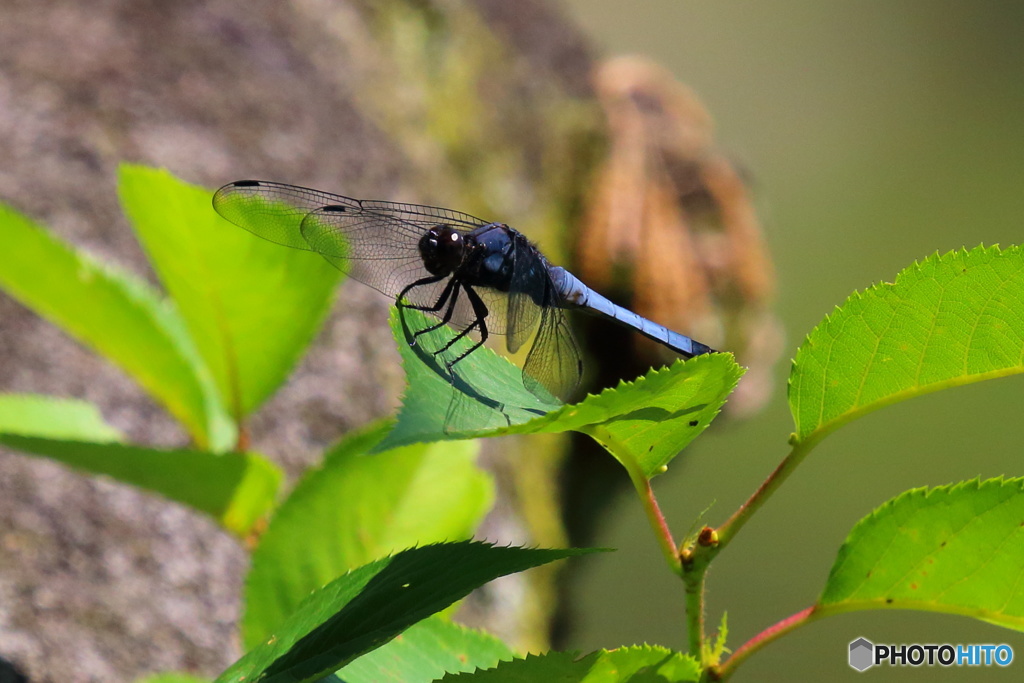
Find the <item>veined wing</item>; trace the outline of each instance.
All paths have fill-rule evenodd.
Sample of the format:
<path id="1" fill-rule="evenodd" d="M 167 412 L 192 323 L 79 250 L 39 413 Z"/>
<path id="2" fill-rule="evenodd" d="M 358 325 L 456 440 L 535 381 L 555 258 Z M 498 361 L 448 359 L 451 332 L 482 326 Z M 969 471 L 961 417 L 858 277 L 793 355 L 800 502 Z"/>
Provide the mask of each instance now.
<path id="1" fill-rule="evenodd" d="M 345 273 L 393 298 L 408 284 L 429 275 L 423 267 L 418 247 L 419 241 L 426 230 L 440 224 L 450 225 L 460 231 L 469 231 L 485 222 L 472 216 L 445 208 L 372 200 L 361 200 L 307 188 L 273 182 L 245 180 L 227 184 L 215 193 L 213 203 L 215 210 L 226 219 L 262 238 L 290 247 L 317 252 Z M 434 288 L 424 287 L 418 294 L 417 305 L 431 305 L 436 300 Z"/>
<path id="2" fill-rule="evenodd" d="M 562 308 L 551 306 L 541 308 L 541 318 L 539 330 L 523 367 L 524 386 L 541 399 L 546 399 L 544 392 L 563 401 L 568 399 L 579 384 L 582 374 L 582 360 L 579 347 L 573 335 L 567 318 Z"/>
<path id="3" fill-rule="evenodd" d="M 542 308 L 548 306 L 557 306 L 555 290 L 551 284 L 546 262 L 537 250 L 522 236 L 518 234 L 513 252 L 514 261 L 508 302 L 507 325 L 507 345 L 510 352 L 514 353 L 529 339 L 542 317 Z"/>
<path id="4" fill-rule="evenodd" d="M 359 200 L 286 184 L 261 181 L 243 180 L 224 185 L 213 196 L 213 207 L 222 217 L 264 239 L 293 248 L 313 250 L 302 236 L 300 228 L 303 220 L 310 212 L 327 205 L 335 204 L 359 208 Z"/>
<path id="5" fill-rule="evenodd" d="M 302 237 L 300 227 L 305 216 L 318 209 L 328 206 L 343 206 L 354 210 L 387 215 L 409 223 L 412 230 L 417 226 L 431 227 L 438 224 L 449 224 L 459 229 L 470 230 L 487 222 L 468 214 L 439 207 L 374 200 L 361 200 L 308 188 L 267 181 L 241 180 L 222 186 L 214 195 L 213 206 L 222 217 L 264 239 L 295 248 L 313 250 Z"/>
<path id="6" fill-rule="evenodd" d="M 424 266 L 418 243 L 426 231 L 442 222 L 440 218 L 414 214 L 407 209 L 414 205 L 401 204 L 402 217 L 393 209 L 367 209 L 368 202 L 363 202 L 363 206 L 355 209 L 342 205 L 327 206 L 311 212 L 304 218 L 300 227 L 303 236 L 312 249 L 352 277 L 392 297 L 404 291 L 406 300 L 420 309 L 437 307 L 450 278 L 406 288 L 412 283 L 434 279 Z M 453 289 L 447 302 L 431 313 L 441 319 L 447 318 L 448 325 L 460 330 L 472 324 L 477 316 L 462 286 Z M 488 333 L 505 334 L 508 294 L 482 286 L 473 290 L 489 310 L 485 321 Z M 452 313 L 447 313 L 450 304 Z"/>
<path id="7" fill-rule="evenodd" d="M 397 296 L 406 286 L 430 275 L 423 266 L 418 244 L 425 231 L 440 224 L 449 225 L 462 232 L 468 232 L 487 222 L 468 214 L 440 207 L 375 200 L 361 200 L 312 189 L 275 182 L 244 180 L 225 185 L 214 194 L 213 207 L 222 217 L 264 239 L 287 246 L 316 252 L 345 273 L 392 298 Z M 493 314 L 487 320 L 490 333 L 504 334 L 507 296 L 481 288 L 478 292 Z M 436 303 L 448 281 L 413 288 L 407 298 L 414 306 L 429 307 Z M 458 298 L 449 323 L 458 330 L 468 326 L 476 318 L 464 295 Z M 443 308 L 434 314 L 440 317 L 445 313 Z"/>

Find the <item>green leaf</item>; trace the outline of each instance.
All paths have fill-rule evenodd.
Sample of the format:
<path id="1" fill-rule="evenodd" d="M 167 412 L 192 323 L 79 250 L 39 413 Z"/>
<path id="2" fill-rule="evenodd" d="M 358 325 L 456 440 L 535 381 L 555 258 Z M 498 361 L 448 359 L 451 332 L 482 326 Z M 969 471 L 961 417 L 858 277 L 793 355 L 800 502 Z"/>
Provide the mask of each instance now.
<path id="1" fill-rule="evenodd" d="M 721 662 L 723 656 L 728 650 L 726 646 L 728 635 L 727 613 L 723 613 L 718 633 L 712 639 L 708 637 L 702 645 L 702 657 L 703 661 L 711 663 L 716 666 Z"/>
<path id="2" fill-rule="evenodd" d="M 604 446 L 629 469 L 633 466 L 626 459 L 635 462 L 646 478 L 662 473 L 672 459 L 709 426 L 736 385 L 744 370 L 735 363 L 731 354 L 709 354 L 674 363 L 671 367 L 652 371 L 632 382 L 624 382 L 614 389 L 607 389 L 598 395 L 589 396 L 578 404 L 566 406 L 554 414 L 537 421 L 536 431 L 563 431 L 571 429 L 588 434 Z"/>
<path id="3" fill-rule="evenodd" d="M 557 681 L 561 683 L 671 683 L 685 681 L 698 681 L 700 677 L 700 666 L 692 657 L 657 646 L 644 645 L 595 652 L 581 658 L 574 652 L 551 652 L 502 663 L 493 669 L 467 674 L 448 674 L 442 681 L 479 681 L 489 683 L 522 683 L 526 681 Z"/>
<path id="4" fill-rule="evenodd" d="M 197 353 L 176 310 L 141 279 L 101 263 L 55 238 L 41 227 L 11 209 L 0 204 L 0 229 L 4 237 L 4 248 L 0 250 L 0 285 L 9 295 L 121 367 L 185 426 L 200 447 L 225 448 L 234 438 L 233 428 L 209 375 Z"/>
<path id="5" fill-rule="evenodd" d="M 324 681 L 343 681 L 347 683 L 427 683 L 442 677 L 447 672 L 472 671 L 477 668 L 484 669 L 496 666 L 501 661 L 511 660 L 515 654 L 501 641 L 489 634 L 462 626 L 436 615 L 415 624 L 386 644 L 360 657 Z"/>
<path id="6" fill-rule="evenodd" d="M 265 516 L 273 506 L 283 475 L 276 466 L 256 454 L 242 453 L 217 454 L 192 450 L 163 450 L 113 443 L 99 443 L 32 436 L 0 431 L 0 444 L 31 454 L 43 456 L 89 473 L 110 476 L 120 481 L 146 489 L 210 515 L 228 530 L 244 538 L 251 530 L 254 524 Z"/>
<path id="7" fill-rule="evenodd" d="M 492 479 L 475 465 L 478 447 L 475 441 L 413 446 L 369 456 L 365 454 L 391 425 L 388 421 L 346 438 L 328 451 L 321 466 L 308 472 L 275 514 L 252 557 L 252 568 L 246 580 L 243 640 L 250 647 L 265 639 L 310 592 L 349 570 L 408 547 L 442 541 L 469 538 L 490 507 L 494 497 Z"/>
<path id="8" fill-rule="evenodd" d="M 311 681 L 338 670 L 360 655 L 384 644 L 413 624 L 447 607 L 481 585 L 495 578 L 568 557 L 596 551 L 583 549 L 552 550 L 494 546 L 477 542 L 460 542 L 414 548 L 360 567 L 313 593 L 296 609 L 266 642 L 248 653 L 220 676 L 217 683 L 269 683 Z"/>
<path id="9" fill-rule="evenodd" d="M 215 518 L 227 529 L 243 537 L 250 533 L 254 524 L 266 516 L 275 503 L 283 476 L 279 468 L 258 455 L 234 453 L 223 455 L 193 450 L 162 450 L 122 444 L 119 432 L 104 422 L 97 408 L 88 402 L 35 395 L 0 394 L 0 443 L 33 455 L 44 456 L 88 473 L 103 475 L 155 492 L 177 502 L 188 505 Z"/>
<path id="10" fill-rule="evenodd" d="M 430 339 L 413 349 L 406 342 L 399 314 L 392 314 L 392 325 L 409 383 L 395 427 L 377 448 L 387 448 L 414 442 L 521 433 L 554 433 L 572 430 L 587 433 L 605 445 L 628 468 L 637 468 L 648 478 L 664 470 L 665 466 L 710 424 L 744 372 L 728 354 L 710 354 L 675 363 L 669 368 L 650 371 L 646 376 L 590 396 L 579 403 L 560 407 L 543 403 L 524 388 L 521 370 L 485 347 L 474 351 L 457 366 L 461 375 L 475 383 L 470 389 L 502 405 L 500 410 L 486 404 L 485 400 L 470 397 L 469 407 L 460 414 L 462 431 L 444 432 L 453 390 L 441 371 L 422 351 L 445 338 Z M 407 309 L 403 313 L 414 328 L 425 320 L 419 312 Z M 467 349 L 470 343 L 463 340 L 452 346 L 456 354 Z M 452 334 L 445 327 L 433 334 Z"/>
<path id="11" fill-rule="evenodd" d="M 165 171 L 136 166 L 121 167 L 119 196 L 159 277 L 178 306 L 203 359 L 211 369 L 217 386 L 238 420 L 258 406 L 281 384 L 315 333 L 326 314 L 341 273 L 316 254 L 285 248 L 257 238 L 220 218 L 211 207 L 211 192 L 179 181 Z"/>
<path id="12" fill-rule="evenodd" d="M 188 674 L 178 673 L 163 673 L 152 676 L 148 676 L 141 679 L 137 679 L 136 683 L 209 683 L 209 679 L 196 677 Z"/>
<path id="13" fill-rule="evenodd" d="M 106 423 L 96 406 L 85 401 L 32 394 L 0 394 L 0 433 L 47 437 L 57 439 L 109 442 L 120 441 L 122 436 L 116 429 Z"/>
<path id="14" fill-rule="evenodd" d="M 403 325 L 403 316 L 410 327 L 417 330 L 434 325 L 437 321 L 416 310 L 393 307 L 390 322 L 406 374 L 408 387 L 402 400 L 395 427 L 378 448 L 384 449 L 419 442 L 462 438 L 493 433 L 502 428 L 525 423 L 560 407 L 561 403 L 554 399 L 543 401 L 526 389 L 520 369 L 486 347 L 480 347 L 458 362 L 456 381 L 460 399 L 458 410 L 453 405 L 453 385 L 443 364 L 424 350 L 445 347 L 455 334 L 445 326 L 420 336 L 415 347 L 407 342 L 408 334 Z M 454 344 L 446 357 L 455 358 L 468 351 L 474 342 L 464 337 Z"/>
<path id="15" fill-rule="evenodd" d="M 979 247 L 972 250 L 934 255 L 900 273 L 893 284 L 881 284 L 854 295 L 813 330 L 796 354 L 789 384 L 789 399 L 798 441 L 821 437 L 845 423 L 875 409 L 911 397 L 953 386 L 1024 372 L 1024 252 L 1018 246 L 1005 250 Z"/>
<path id="16" fill-rule="evenodd" d="M 870 609 L 913 609 L 970 616 L 1016 630 L 1024 630 L 1024 584 L 1021 580 L 1024 563 L 1024 479 L 968 481 L 955 485 L 910 490 L 885 504 L 855 526 L 840 551 L 817 607 L 831 613 Z"/>

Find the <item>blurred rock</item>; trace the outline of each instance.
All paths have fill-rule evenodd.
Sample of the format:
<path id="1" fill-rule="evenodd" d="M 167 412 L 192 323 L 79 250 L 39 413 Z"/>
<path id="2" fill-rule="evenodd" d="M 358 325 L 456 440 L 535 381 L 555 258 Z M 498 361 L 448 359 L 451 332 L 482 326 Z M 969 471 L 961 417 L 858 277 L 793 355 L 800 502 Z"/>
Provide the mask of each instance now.
<path id="1" fill-rule="evenodd" d="M 576 33 L 543 2 L 518 2 L 514 13 L 500 2 L 382 2 L 240 0 L 97 0 L 93 2 L 9 0 L 0 7 L 0 198 L 73 243 L 154 279 L 116 202 L 116 165 L 126 161 L 166 167 L 182 178 L 211 187 L 245 177 L 274 179 L 367 197 L 440 200 L 470 212 L 507 210 L 514 203 L 553 226 L 561 221 L 580 169 L 554 161 L 569 157 L 575 138 L 544 122 L 584 93 L 589 60 Z M 207 519 L 133 489 L 7 451 L 0 455 L 0 654 L 28 673 L 32 682 L 128 681 L 150 672 L 178 669 L 214 676 L 240 654 L 235 633 L 247 553 Z M 367 287 L 351 286 L 309 354 L 286 385 L 251 421 L 253 444 L 296 475 L 344 431 L 394 410 L 402 379 L 386 321 L 388 302 Z M 0 294 L 0 390 L 84 398 L 100 405 L 106 419 L 140 444 L 184 445 L 185 435 L 168 416 L 122 373 L 16 303 Z M 419 69 L 444 81 L 419 81 Z"/>

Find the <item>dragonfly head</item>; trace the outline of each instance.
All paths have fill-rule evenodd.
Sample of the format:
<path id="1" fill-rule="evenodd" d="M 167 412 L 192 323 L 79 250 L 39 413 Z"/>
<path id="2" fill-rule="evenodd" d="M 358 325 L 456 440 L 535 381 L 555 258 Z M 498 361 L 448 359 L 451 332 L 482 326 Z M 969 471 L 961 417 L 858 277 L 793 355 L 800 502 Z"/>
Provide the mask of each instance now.
<path id="1" fill-rule="evenodd" d="M 426 231 L 419 241 L 419 249 L 426 270 L 432 274 L 442 276 L 450 274 L 458 268 L 463 261 L 465 249 L 465 244 L 462 234 L 450 226 L 446 225 L 437 225 Z"/>

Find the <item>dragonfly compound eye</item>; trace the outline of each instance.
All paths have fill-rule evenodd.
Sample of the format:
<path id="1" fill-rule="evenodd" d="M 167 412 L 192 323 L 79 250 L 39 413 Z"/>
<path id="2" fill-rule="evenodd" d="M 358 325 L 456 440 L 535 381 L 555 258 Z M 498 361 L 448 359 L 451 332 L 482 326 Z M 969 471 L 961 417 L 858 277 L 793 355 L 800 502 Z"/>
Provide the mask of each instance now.
<path id="1" fill-rule="evenodd" d="M 446 225 L 438 225 L 428 230 L 421 238 L 419 242 L 419 248 L 425 268 L 433 275 L 445 275 L 452 272 L 459 267 L 463 259 L 464 251 L 464 244 L 461 233 Z"/>

